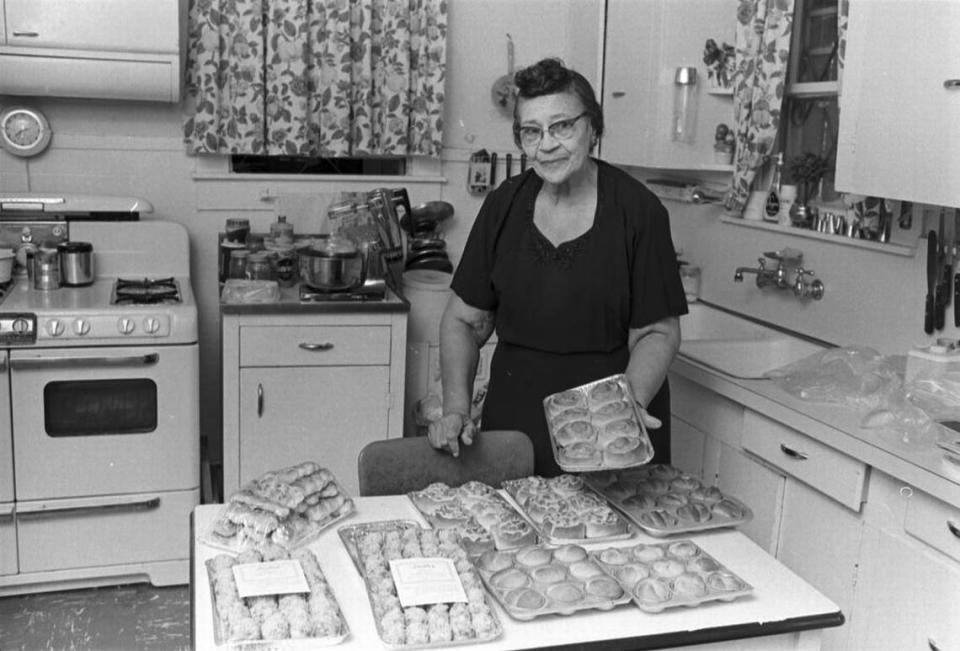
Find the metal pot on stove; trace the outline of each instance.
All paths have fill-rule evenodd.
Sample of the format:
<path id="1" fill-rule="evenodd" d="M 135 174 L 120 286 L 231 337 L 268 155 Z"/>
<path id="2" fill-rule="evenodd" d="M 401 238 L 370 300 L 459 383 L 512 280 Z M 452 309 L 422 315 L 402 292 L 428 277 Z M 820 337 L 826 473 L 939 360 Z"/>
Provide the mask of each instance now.
<path id="1" fill-rule="evenodd" d="M 92 284 L 94 280 L 93 247 L 89 242 L 69 241 L 58 244 L 57 251 L 59 262 L 61 284 L 65 286 L 84 286 Z"/>
<path id="2" fill-rule="evenodd" d="M 364 254 L 350 238 L 336 235 L 322 235 L 315 238 L 310 245 L 299 251 L 300 273 L 302 281 L 316 290 L 331 292 L 349 292 L 363 285 L 365 274 Z"/>

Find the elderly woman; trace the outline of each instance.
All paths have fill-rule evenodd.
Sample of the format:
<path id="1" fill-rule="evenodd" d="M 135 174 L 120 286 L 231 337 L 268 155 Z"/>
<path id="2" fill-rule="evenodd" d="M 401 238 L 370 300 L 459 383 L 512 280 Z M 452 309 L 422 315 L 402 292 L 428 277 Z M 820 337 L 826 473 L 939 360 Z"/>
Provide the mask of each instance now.
<path id="1" fill-rule="evenodd" d="M 627 374 L 646 426 L 650 429 L 657 462 L 669 462 L 669 392 L 665 374 L 680 345 L 679 317 L 687 311 L 666 209 L 644 185 L 623 171 L 589 155 L 603 132 L 603 114 L 588 80 L 555 59 L 545 59 L 515 74 L 518 95 L 513 128 L 515 141 L 531 161 L 531 170 L 506 180 L 486 198 L 470 234 L 451 285 L 452 291 L 439 331 L 444 415 L 429 430 L 430 443 L 455 455 L 478 434 L 469 416 L 479 350 L 495 329 L 498 341 L 491 364 L 489 385 L 481 420 L 483 430 L 515 429 L 527 433 L 534 443 L 536 473 L 550 477 L 561 472 L 553 457 L 542 401 L 547 395 L 618 373 Z"/>

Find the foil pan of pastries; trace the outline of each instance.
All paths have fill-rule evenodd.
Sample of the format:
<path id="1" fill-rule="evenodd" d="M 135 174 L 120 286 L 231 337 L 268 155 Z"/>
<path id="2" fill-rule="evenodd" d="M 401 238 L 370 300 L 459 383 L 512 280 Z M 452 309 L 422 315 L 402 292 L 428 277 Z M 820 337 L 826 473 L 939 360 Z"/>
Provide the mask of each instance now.
<path id="1" fill-rule="evenodd" d="M 228 551 L 238 552 L 270 542 L 291 549 L 305 545 L 313 540 L 325 529 L 353 512 L 355 504 L 330 471 L 313 462 L 308 461 L 291 467 L 268 472 L 244 485 L 240 490 L 231 495 L 209 528 L 200 536 L 203 542 Z"/>
<path id="2" fill-rule="evenodd" d="M 544 541 L 555 544 L 575 542 L 599 542 L 629 538 L 634 533 L 625 517 L 609 505 L 605 499 L 586 486 L 583 477 L 575 474 L 562 474 L 556 477 L 548 478 L 534 475 L 503 482 L 503 487 Z"/>
<path id="3" fill-rule="evenodd" d="M 590 551 L 590 557 L 610 575 L 616 579 L 638 607 L 647 612 L 655 613 L 671 607 L 684 606 L 693 607 L 711 601 L 731 601 L 752 592 L 752 586 L 721 564 L 690 540 L 680 540 L 675 542 L 652 544 L 639 544 L 628 547 L 615 547 Z"/>
<path id="4" fill-rule="evenodd" d="M 479 481 L 468 481 L 455 488 L 441 482 L 432 483 L 421 490 L 408 493 L 408 498 L 434 529 L 453 528 L 460 534 L 461 543 L 469 555 L 476 555 L 491 549 L 509 549 L 538 542 L 535 530 L 501 495 L 494 487 Z"/>
<path id="5" fill-rule="evenodd" d="M 510 551 L 491 550 L 476 558 L 474 562 L 490 592 L 512 618 L 526 621 L 544 615 L 570 615 L 585 609 L 607 610 L 630 601 L 631 597 L 615 579 L 611 578 L 582 546 L 574 544 L 558 545 L 533 545 Z"/>
<path id="6" fill-rule="evenodd" d="M 644 424 L 641 419 L 626 375 L 618 374 L 547 396 L 543 401 L 544 410 L 555 460 L 563 471 L 573 472 L 632 467 L 648 463 L 655 454 Z"/>
<path id="7" fill-rule="evenodd" d="M 349 636 L 349 629 L 336 598 L 326 579 L 314 554 L 307 548 L 291 551 L 268 542 L 259 550 L 247 550 L 236 556 L 222 553 L 205 562 L 213 602 L 214 638 L 219 648 L 241 651 L 264 651 L 271 649 L 305 650 L 340 643 Z M 243 598 L 239 596 L 233 570 L 236 565 L 267 562 L 276 560 L 295 560 L 299 562 L 309 587 L 309 592 L 277 595 L 262 595 Z"/>
<path id="8" fill-rule="evenodd" d="M 405 520 L 393 520 L 341 526 L 337 532 L 363 578 L 379 636 L 386 647 L 393 649 L 441 648 L 491 641 L 501 636 L 503 632 L 499 618 L 490 605 L 480 577 L 459 541 L 459 536 L 453 528 L 435 530 L 422 528 L 416 522 Z M 389 561 L 404 558 L 433 558 L 438 557 L 452 559 L 466 596 L 467 602 L 438 603 L 420 606 L 403 606 L 399 600 Z"/>
<path id="9" fill-rule="evenodd" d="M 632 522 L 650 535 L 663 536 L 736 526 L 750 521 L 753 516 L 751 509 L 740 501 L 722 492 L 715 486 L 706 486 L 699 480 L 668 464 L 655 464 L 647 466 L 618 471 L 607 471 L 587 474 L 585 480 L 589 486 L 603 496 Z"/>

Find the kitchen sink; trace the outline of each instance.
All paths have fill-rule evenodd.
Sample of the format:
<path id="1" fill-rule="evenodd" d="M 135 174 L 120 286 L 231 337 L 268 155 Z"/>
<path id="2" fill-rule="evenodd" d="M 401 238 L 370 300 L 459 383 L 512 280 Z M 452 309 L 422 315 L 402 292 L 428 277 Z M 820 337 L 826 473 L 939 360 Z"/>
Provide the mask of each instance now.
<path id="1" fill-rule="evenodd" d="M 761 379 L 768 372 L 823 350 L 825 346 L 701 303 L 692 303 L 689 314 L 680 317 L 682 339 L 679 354 L 729 376 L 744 379 Z"/>

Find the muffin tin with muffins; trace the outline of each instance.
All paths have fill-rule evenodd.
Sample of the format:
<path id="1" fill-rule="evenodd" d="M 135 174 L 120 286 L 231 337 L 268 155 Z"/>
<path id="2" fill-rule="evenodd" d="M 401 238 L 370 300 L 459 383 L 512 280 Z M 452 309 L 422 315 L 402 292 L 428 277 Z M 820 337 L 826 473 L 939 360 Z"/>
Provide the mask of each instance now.
<path id="1" fill-rule="evenodd" d="M 545 415 L 555 460 L 562 470 L 570 472 L 591 471 L 609 468 L 625 468 L 645 464 L 653 457 L 654 451 L 645 427 L 639 415 L 628 380 L 624 374 L 618 374 L 547 396 L 543 401 Z"/>
<path id="2" fill-rule="evenodd" d="M 479 574 L 459 542 L 459 536 L 453 528 L 435 530 L 422 528 L 412 521 L 392 520 L 339 527 L 338 533 L 363 578 L 378 634 L 386 647 L 393 649 L 446 648 L 453 645 L 492 641 L 502 635 L 502 625 L 491 605 Z M 446 558 L 452 560 L 467 601 L 404 606 L 399 599 L 390 564 L 393 559 Z"/>
<path id="3" fill-rule="evenodd" d="M 607 610 L 630 601 L 631 595 L 615 580 L 608 575 L 583 547 L 575 544 L 560 545 L 532 545 L 509 551 L 491 550 L 474 559 L 474 563 L 489 591 L 511 617 L 520 620 L 529 620 L 540 616 L 557 614 L 568 615 L 584 609 L 596 609 Z"/>
<path id="4" fill-rule="evenodd" d="M 705 552 L 691 540 L 679 540 L 674 542 L 617 547 L 591 551 L 589 556 L 611 576 L 616 579 L 638 607 L 646 612 L 656 613 L 668 608 L 680 606 L 694 607 L 709 601 L 731 601 L 752 591 L 752 586 Z"/>
<path id="5" fill-rule="evenodd" d="M 417 509 L 434 528 L 455 528 L 460 535 L 461 543 L 469 554 L 475 555 L 491 549 L 510 549 L 538 542 L 536 531 L 492 486 L 478 481 L 469 481 L 455 488 L 441 482 L 433 483 L 421 490 L 408 493 L 408 497 Z"/>
<path id="6" fill-rule="evenodd" d="M 606 471 L 585 475 L 585 481 L 594 490 L 601 494 L 633 523 L 650 535 L 659 536 L 695 532 L 739 525 L 750 521 L 753 515 L 749 507 L 713 486 L 707 486 L 695 478 L 668 464 L 654 464 L 648 466 L 618 471 Z"/>
<path id="7" fill-rule="evenodd" d="M 575 542 L 601 542 L 629 538 L 634 533 L 625 517 L 610 506 L 605 499 L 586 486 L 581 475 L 574 474 L 563 474 L 548 479 L 537 475 L 504 481 L 503 488 L 519 508 L 520 512 L 531 524 L 544 541 L 555 544 Z"/>

